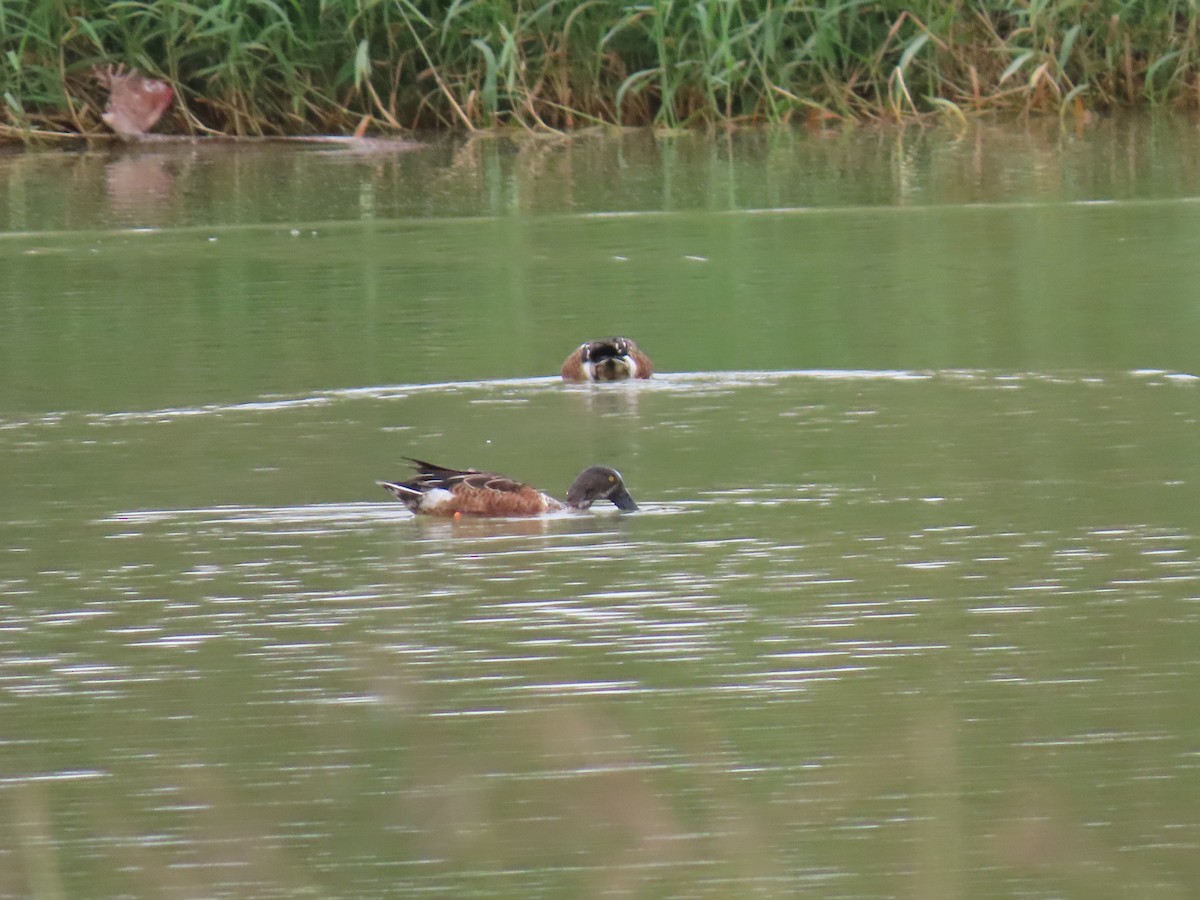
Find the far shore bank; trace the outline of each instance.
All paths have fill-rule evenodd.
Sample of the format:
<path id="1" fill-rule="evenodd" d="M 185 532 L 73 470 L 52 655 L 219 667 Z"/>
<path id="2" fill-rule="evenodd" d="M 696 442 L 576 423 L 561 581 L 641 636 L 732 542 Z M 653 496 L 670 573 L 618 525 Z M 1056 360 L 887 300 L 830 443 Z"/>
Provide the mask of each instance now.
<path id="1" fill-rule="evenodd" d="M 425 130 L 569 130 L 597 126 L 653 126 L 665 129 L 797 124 L 828 128 L 854 122 L 960 120 L 987 113 L 1050 115 L 1080 125 L 1099 113 L 1143 109 L 1195 110 L 1200 104 L 1200 11 L 1184 3 L 1059 5 L 868 2 L 724 0 L 703 4 L 655 0 L 636 6 L 614 0 L 590 2 L 422 4 L 404 0 L 368 5 L 350 0 L 288 5 L 238 0 L 211 9 L 156 2 L 127 7 L 84 1 L 78 10 L 19 0 L 4 6 L 0 43 L 0 141 L 51 142 L 111 134 L 103 118 L 110 99 L 101 71 L 120 64 L 169 86 L 174 96 L 155 132 L 183 136 L 397 136 Z"/>

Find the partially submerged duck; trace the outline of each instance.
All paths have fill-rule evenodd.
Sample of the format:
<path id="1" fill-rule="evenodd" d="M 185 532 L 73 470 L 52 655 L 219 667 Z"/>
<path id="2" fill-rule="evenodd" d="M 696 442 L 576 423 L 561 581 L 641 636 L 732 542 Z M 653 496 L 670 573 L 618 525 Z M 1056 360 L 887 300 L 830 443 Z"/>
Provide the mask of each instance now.
<path id="1" fill-rule="evenodd" d="M 625 337 L 613 337 L 600 340 L 585 342 L 568 356 L 561 369 L 562 379 L 570 381 L 615 381 L 633 378 L 647 379 L 651 377 L 654 371 L 652 362 L 633 340 Z"/>
<path id="2" fill-rule="evenodd" d="M 453 517 L 460 516 L 525 517 L 566 510 L 586 510 L 597 500 L 609 500 L 622 511 L 635 511 L 637 507 L 617 470 L 603 466 L 592 466 L 584 470 L 571 485 L 563 502 L 529 485 L 499 474 L 473 470 L 455 470 L 406 457 L 417 469 L 417 475 L 407 481 L 377 482 L 415 514 Z"/>

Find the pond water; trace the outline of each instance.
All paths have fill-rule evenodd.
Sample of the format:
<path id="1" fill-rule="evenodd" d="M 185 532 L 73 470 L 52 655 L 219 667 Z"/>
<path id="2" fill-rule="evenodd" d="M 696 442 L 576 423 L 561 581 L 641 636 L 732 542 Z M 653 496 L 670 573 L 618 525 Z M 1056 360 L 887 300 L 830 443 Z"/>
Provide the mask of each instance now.
<path id="1" fill-rule="evenodd" d="M 1054 127 L 660 136 L 643 133 L 420 143 L 417 147 L 174 146 L 0 156 L 0 883 L 0 896 L 899 897 L 1189 897 L 1200 882 L 1200 301 L 1200 149 L 1192 122 L 1164 118 L 1062 134 Z M 558 494 L 591 462 L 617 466 L 642 509 L 518 520 L 416 520 L 374 484 L 406 474 L 405 455 L 505 472 Z M 554 374 L 573 345 L 615 332 L 636 336 L 663 374 L 639 384 L 564 386 Z"/>

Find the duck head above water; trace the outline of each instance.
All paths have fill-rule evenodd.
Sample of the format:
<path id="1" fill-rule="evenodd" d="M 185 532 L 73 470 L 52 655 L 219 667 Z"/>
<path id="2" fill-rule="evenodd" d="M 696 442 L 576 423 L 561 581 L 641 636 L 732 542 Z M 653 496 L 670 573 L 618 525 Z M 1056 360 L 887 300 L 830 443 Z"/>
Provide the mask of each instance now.
<path id="1" fill-rule="evenodd" d="M 620 473 L 614 469 L 603 466 L 591 466 L 578 476 L 568 490 L 566 497 L 567 506 L 577 509 L 587 509 L 597 500 L 609 500 L 619 509 L 625 511 L 635 511 L 638 507 L 626 488 Z"/>

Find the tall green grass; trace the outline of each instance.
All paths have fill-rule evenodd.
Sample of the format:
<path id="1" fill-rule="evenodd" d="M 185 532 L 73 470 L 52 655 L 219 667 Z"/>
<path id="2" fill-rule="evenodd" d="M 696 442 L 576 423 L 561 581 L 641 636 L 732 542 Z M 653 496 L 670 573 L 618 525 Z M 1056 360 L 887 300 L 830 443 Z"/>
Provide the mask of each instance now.
<path id="1" fill-rule="evenodd" d="M 295 134 L 432 127 L 569 128 L 597 122 L 672 127 L 831 119 L 907 118 L 1001 109 L 1071 113 L 1123 106 L 1200 103 L 1200 13 L 1194 0 L 924 0 L 914 3 L 897 0 L 470 0 L 182 0 L 5 0 L 0 5 L 0 124 L 7 133 L 99 131 L 104 94 L 89 75 L 95 65 L 121 62 L 174 84 L 178 98 L 164 130 L 245 134 Z"/>

